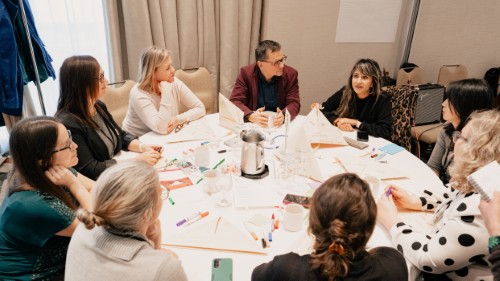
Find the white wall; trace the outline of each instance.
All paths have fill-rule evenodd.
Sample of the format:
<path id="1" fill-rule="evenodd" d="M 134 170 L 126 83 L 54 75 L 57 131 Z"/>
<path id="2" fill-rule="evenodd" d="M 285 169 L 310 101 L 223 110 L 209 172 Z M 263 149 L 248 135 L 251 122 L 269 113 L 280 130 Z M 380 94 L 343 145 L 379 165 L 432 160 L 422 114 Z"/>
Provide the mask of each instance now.
<path id="1" fill-rule="evenodd" d="M 479 1 L 467 0 L 440 0 L 438 1 L 421 1 L 419 14 L 409 61 L 418 65 L 422 68 L 424 75 L 424 81 L 437 82 L 439 68 L 443 65 L 450 64 L 464 64 L 468 69 L 469 77 L 483 78 L 485 73 L 490 67 L 500 67 L 500 0 L 483 0 Z"/>
<path id="2" fill-rule="evenodd" d="M 365 57 L 372 58 L 378 61 L 381 67 L 385 67 L 393 78 L 401 62 L 410 17 L 414 1 L 403 0 L 397 36 L 394 43 L 335 43 L 335 37 L 340 1 L 324 0 L 305 1 L 295 0 L 269 0 L 264 10 L 264 20 L 262 38 L 275 40 L 282 44 L 284 52 L 288 57 L 287 63 L 299 71 L 299 82 L 302 106 L 301 115 L 309 112 L 309 105 L 313 102 L 322 102 L 345 83 L 352 67 L 357 59 Z M 471 0 L 432 0 L 427 1 L 423 0 L 420 5 L 420 10 L 409 60 L 423 68 L 425 81 L 436 82 L 438 68 L 444 64 L 463 64 L 467 66 L 471 77 L 483 77 L 485 71 L 494 66 L 500 66 L 500 1 L 496 0 L 475 1 Z"/>

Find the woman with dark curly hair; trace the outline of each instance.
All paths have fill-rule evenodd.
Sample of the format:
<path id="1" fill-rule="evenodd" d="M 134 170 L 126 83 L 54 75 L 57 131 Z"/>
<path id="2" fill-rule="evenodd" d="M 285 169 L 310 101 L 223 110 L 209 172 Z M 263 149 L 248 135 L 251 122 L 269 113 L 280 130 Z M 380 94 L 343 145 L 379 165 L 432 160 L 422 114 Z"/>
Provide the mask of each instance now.
<path id="1" fill-rule="evenodd" d="M 291 253 L 275 257 L 271 262 L 261 265 L 255 268 L 252 275 L 252 280 L 377 280 L 408 280 L 407 266 L 403 257 L 396 249 L 385 247 L 380 247 L 367 251 L 365 247 L 374 229 L 377 213 L 377 208 L 369 186 L 366 182 L 354 174 L 347 173 L 335 176 L 323 183 L 315 192 L 311 199 L 309 222 L 309 233 L 314 237 L 313 252 L 307 255 L 301 256 Z"/>

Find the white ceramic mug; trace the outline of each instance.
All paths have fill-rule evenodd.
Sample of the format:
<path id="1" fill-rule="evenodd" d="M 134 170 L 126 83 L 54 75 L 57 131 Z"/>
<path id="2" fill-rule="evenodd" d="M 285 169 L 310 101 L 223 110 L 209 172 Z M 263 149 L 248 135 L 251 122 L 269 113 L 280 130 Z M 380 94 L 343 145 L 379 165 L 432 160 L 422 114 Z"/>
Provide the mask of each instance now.
<path id="1" fill-rule="evenodd" d="M 304 216 L 304 209 L 301 205 L 293 203 L 289 204 L 284 207 L 283 216 L 283 223 L 286 230 L 293 231 L 293 232 L 301 230 L 303 226 Z"/>

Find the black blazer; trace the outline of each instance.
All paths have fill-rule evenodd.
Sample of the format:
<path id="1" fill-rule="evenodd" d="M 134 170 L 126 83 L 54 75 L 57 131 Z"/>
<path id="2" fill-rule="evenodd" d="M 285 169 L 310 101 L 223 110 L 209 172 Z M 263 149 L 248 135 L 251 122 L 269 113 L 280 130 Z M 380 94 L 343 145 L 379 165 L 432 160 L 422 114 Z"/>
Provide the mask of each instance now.
<path id="1" fill-rule="evenodd" d="M 118 140 L 114 149 L 113 155 L 109 155 L 109 152 L 104 142 L 100 137 L 97 131 L 91 126 L 76 116 L 69 112 L 58 112 L 57 116 L 66 127 L 71 131 L 73 140 L 78 146 L 77 153 L 79 161 L 75 168 L 82 174 L 92 179 L 96 180 L 105 169 L 117 163 L 112 157 L 122 150 L 128 150 L 129 145 L 136 137 L 122 130 L 116 123 L 103 102 L 98 100 L 95 107 L 100 108 L 105 115 L 101 116 L 105 123 L 115 134 Z"/>
<path id="2" fill-rule="evenodd" d="M 344 116 L 347 118 L 351 118 L 359 120 L 362 124 L 360 130 L 366 131 L 371 135 L 377 137 L 381 137 L 390 141 L 391 141 L 392 131 L 392 117 L 391 113 L 392 107 L 391 98 L 387 93 L 382 93 L 376 102 L 376 96 L 370 95 L 367 99 L 367 103 L 363 112 L 354 112 L 357 110 L 352 110 L 351 116 Z M 329 121 L 333 123 L 339 116 L 334 113 L 340 105 L 343 93 L 343 88 L 342 88 L 325 101 L 322 105 L 323 107 L 322 112 Z M 355 94 L 354 92 L 349 107 L 356 109 L 356 101 Z"/>

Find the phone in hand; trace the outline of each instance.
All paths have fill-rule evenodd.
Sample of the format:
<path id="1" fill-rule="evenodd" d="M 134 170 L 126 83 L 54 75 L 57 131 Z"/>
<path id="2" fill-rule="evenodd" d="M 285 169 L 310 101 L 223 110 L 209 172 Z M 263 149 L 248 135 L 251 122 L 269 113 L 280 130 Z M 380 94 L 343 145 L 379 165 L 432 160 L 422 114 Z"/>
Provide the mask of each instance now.
<path id="1" fill-rule="evenodd" d="M 368 132 L 364 131 L 357 131 L 357 140 L 359 141 L 368 142 L 369 138 Z"/>
<path id="2" fill-rule="evenodd" d="M 283 202 L 286 206 L 286 204 L 295 203 L 301 205 L 306 208 L 309 208 L 310 202 L 310 197 L 293 194 L 286 194 L 286 195 L 283 200 Z"/>
<path id="3" fill-rule="evenodd" d="M 212 260 L 212 276 L 211 280 L 214 281 L 232 281 L 233 262 L 231 258 L 217 258 Z"/>

